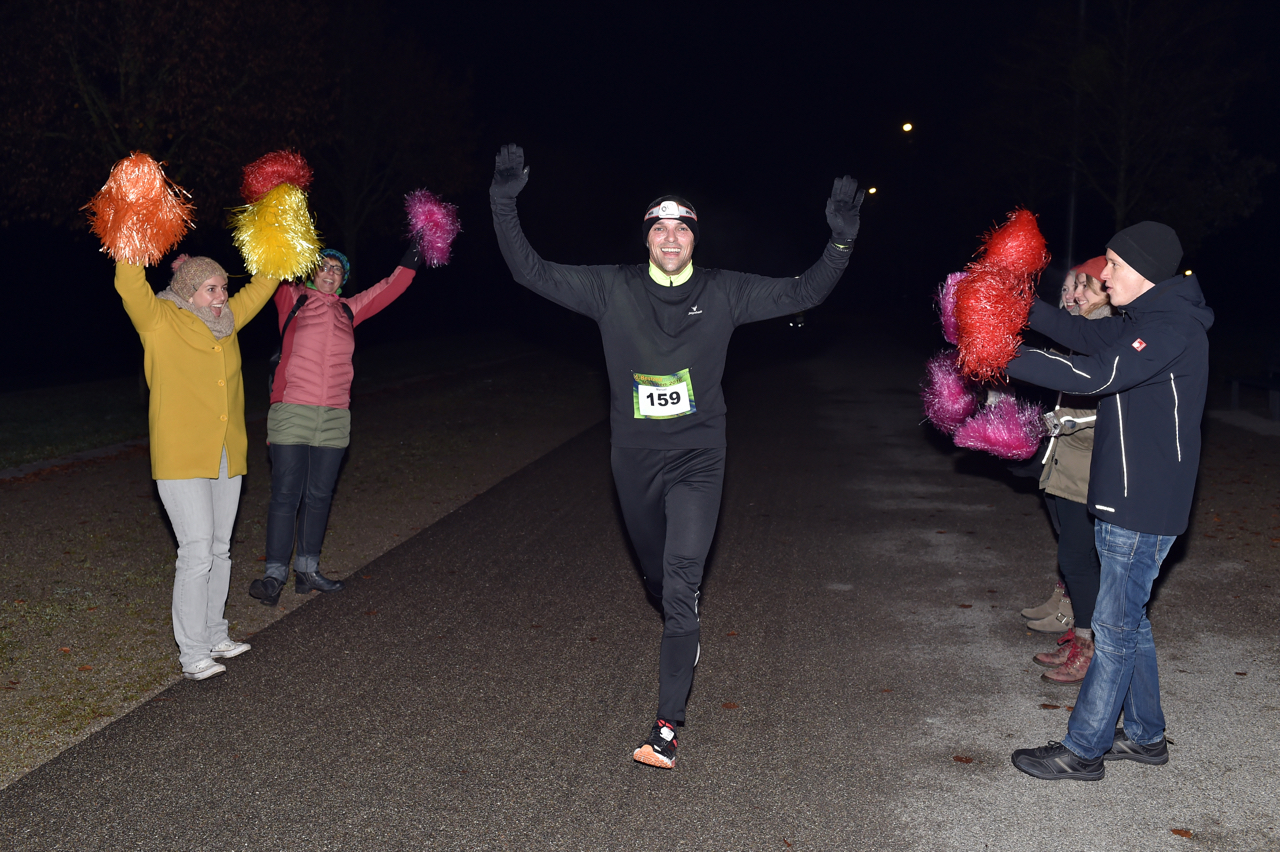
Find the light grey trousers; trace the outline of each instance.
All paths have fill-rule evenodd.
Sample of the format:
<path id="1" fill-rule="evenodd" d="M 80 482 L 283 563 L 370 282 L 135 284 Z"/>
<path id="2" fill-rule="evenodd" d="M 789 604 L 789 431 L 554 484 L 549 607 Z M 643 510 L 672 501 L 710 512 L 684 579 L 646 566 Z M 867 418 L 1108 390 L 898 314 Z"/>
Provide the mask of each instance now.
<path id="1" fill-rule="evenodd" d="M 157 480 L 158 490 L 178 541 L 172 602 L 173 629 L 184 671 L 209 658 L 212 647 L 228 638 L 228 623 L 223 615 L 230 582 L 230 541 L 239 501 L 242 476 L 228 477 L 227 454 L 224 446 L 218 479 Z"/>

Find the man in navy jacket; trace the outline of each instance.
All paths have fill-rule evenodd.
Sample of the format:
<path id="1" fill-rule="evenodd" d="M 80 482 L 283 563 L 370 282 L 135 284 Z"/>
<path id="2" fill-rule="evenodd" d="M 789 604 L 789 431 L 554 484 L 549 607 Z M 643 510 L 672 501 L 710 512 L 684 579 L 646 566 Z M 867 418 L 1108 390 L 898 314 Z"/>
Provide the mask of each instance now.
<path id="1" fill-rule="evenodd" d="M 1079 354 L 1070 356 L 1024 346 L 1006 369 L 1009 376 L 1061 391 L 1099 397 L 1088 501 L 1103 571 L 1094 621 L 1095 653 L 1061 743 L 1013 752 L 1014 767 L 1041 779 L 1100 780 L 1106 760 L 1127 759 L 1157 766 L 1168 761 L 1155 650 L 1146 608 L 1154 580 L 1173 542 L 1187 527 L 1200 453 L 1200 428 L 1208 376 L 1207 330 L 1214 320 L 1195 277 L 1175 274 L 1183 252 L 1174 230 L 1160 223 L 1142 222 L 1118 232 L 1107 244 L 1107 265 L 1101 276 L 1119 316 L 1095 321 L 1073 316 L 1040 302 L 1031 311 L 1030 326 Z M 1124 729 L 1114 727 L 1123 706 Z"/>

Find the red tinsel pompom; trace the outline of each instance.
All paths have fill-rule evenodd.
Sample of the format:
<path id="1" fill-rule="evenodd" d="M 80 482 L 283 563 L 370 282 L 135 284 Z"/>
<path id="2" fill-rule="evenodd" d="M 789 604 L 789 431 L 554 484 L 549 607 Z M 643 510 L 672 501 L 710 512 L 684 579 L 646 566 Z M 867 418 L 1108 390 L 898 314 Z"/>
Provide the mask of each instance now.
<path id="1" fill-rule="evenodd" d="M 959 364 L 963 374 L 972 380 L 985 381 L 998 377 L 1016 354 L 1035 296 L 1036 282 L 1049 257 L 1032 213 L 1016 209 L 1005 224 L 986 236 L 980 259 L 970 264 L 966 270 L 968 274 L 955 284 L 955 314 Z"/>
<path id="2" fill-rule="evenodd" d="M 1018 275 L 1035 275 L 1042 271 L 1050 260 L 1045 241 L 1038 228 L 1035 215 L 1025 209 L 1019 208 L 1008 214 L 1007 222 L 985 236 L 982 260 L 1008 269 Z"/>
<path id="3" fill-rule="evenodd" d="M 288 183 L 296 186 L 304 192 L 308 189 L 313 178 L 313 171 L 302 156 L 297 152 L 288 150 L 270 152 L 244 167 L 241 194 L 247 204 L 255 203 L 271 190 L 282 184 Z"/>

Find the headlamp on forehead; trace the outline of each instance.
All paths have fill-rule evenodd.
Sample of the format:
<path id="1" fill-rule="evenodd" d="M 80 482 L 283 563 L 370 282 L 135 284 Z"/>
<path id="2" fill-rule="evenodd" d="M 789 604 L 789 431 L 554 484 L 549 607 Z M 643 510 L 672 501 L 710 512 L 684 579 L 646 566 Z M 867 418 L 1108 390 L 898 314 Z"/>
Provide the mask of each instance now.
<path id="1" fill-rule="evenodd" d="M 697 221 L 697 215 L 693 210 L 672 200 L 666 200 L 651 208 L 645 215 L 645 221 L 652 219 L 675 219 L 688 218 Z"/>
<path id="2" fill-rule="evenodd" d="M 696 245 L 699 238 L 699 230 L 697 213 L 689 202 L 679 196 L 667 195 L 658 198 L 651 202 L 643 219 L 642 232 L 647 243 L 649 233 L 655 223 L 661 220 L 678 220 L 685 224 L 692 233 Z"/>

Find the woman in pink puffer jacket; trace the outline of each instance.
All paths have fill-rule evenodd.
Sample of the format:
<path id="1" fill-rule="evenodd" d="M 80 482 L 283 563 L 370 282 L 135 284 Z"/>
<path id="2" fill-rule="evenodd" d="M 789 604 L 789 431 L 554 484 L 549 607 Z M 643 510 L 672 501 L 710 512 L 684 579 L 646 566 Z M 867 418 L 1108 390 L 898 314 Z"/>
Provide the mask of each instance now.
<path id="1" fill-rule="evenodd" d="M 348 258 L 334 249 L 322 249 L 319 267 L 309 283 L 281 283 L 274 296 L 282 332 L 281 355 L 274 374 L 268 420 L 268 439 L 272 470 L 272 491 L 266 531 L 266 564 L 263 578 L 252 581 L 248 593 L 265 605 L 275 606 L 288 577 L 290 555 L 294 555 L 295 591 L 301 595 L 310 591 L 333 592 L 343 589 L 343 583 L 325 578 L 319 570 L 319 558 L 337 475 L 350 438 L 350 389 L 353 376 L 354 328 L 389 305 L 408 288 L 421 261 L 416 248 L 410 249 L 390 277 L 347 299 L 340 295 L 350 273 Z"/>

